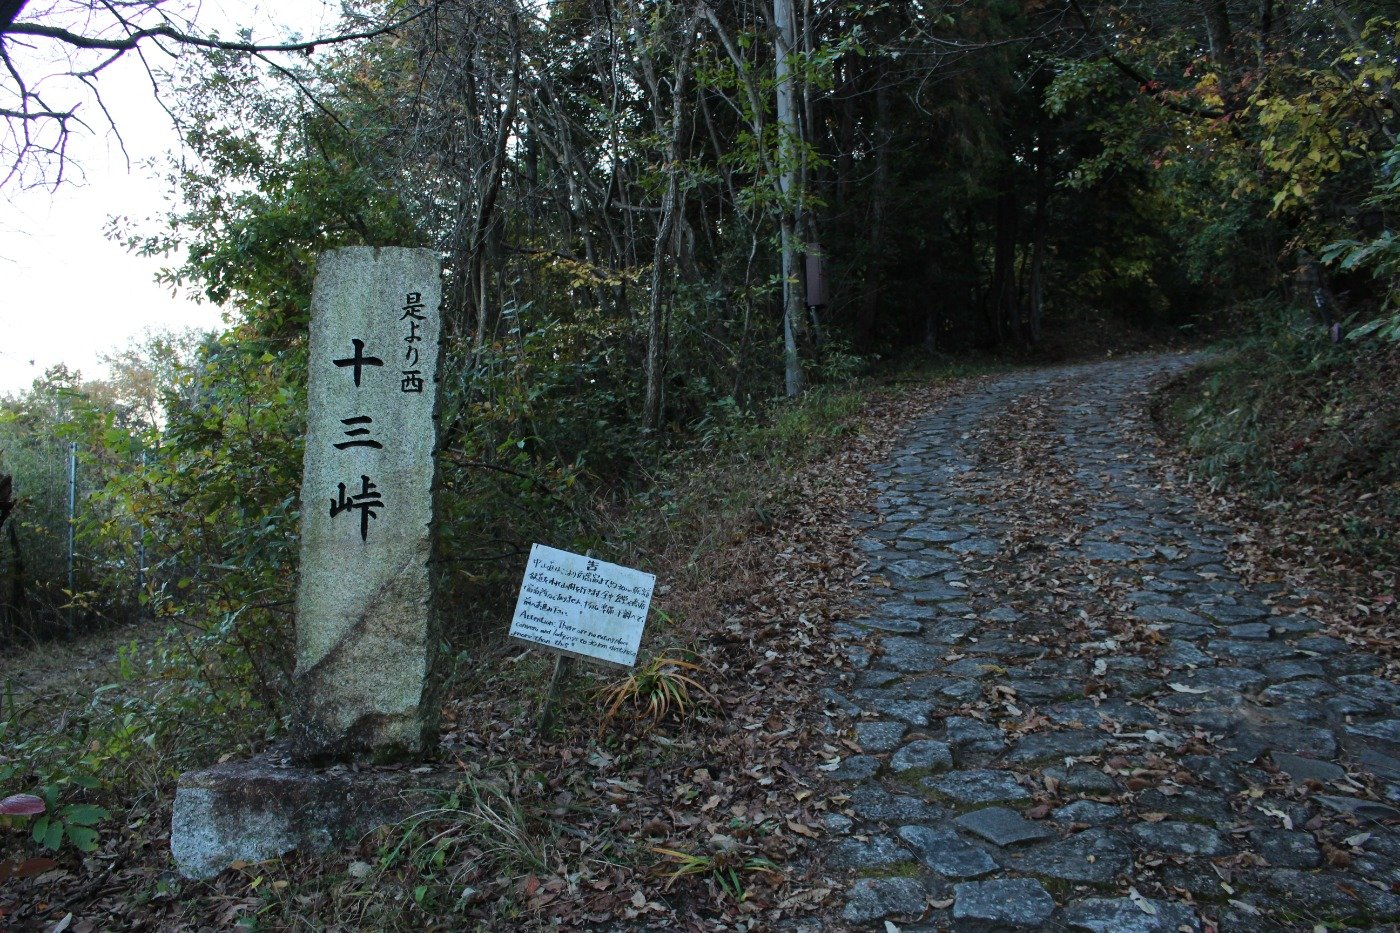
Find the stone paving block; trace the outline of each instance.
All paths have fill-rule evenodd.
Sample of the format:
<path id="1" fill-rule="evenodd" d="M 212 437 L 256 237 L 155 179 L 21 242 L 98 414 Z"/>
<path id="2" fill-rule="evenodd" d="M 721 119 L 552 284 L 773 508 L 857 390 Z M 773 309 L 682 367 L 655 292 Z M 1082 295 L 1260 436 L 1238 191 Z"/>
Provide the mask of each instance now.
<path id="1" fill-rule="evenodd" d="M 1041 883 L 1029 879 L 999 879 L 985 882 L 965 882 L 955 885 L 953 912 L 955 930 L 1039 929 L 1044 927 L 1056 908 L 1054 900 Z"/>
<path id="2" fill-rule="evenodd" d="M 1168 667 L 1177 669 L 1206 666 L 1214 666 L 1216 661 L 1213 657 L 1200 650 L 1188 641 L 1178 640 L 1172 640 L 1161 656 L 1162 663 Z"/>
<path id="3" fill-rule="evenodd" d="M 917 727 L 927 727 L 930 723 L 930 715 L 934 709 L 934 705 L 926 700 L 878 699 L 870 704 L 877 712 Z"/>
<path id="4" fill-rule="evenodd" d="M 892 756 L 890 765 L 892 771 L 899 773 L 919 769 L 937 772 L 947 770 L 953 766 L 953 759 L 949 746 L 943 742 L 932 740 L 916 740 L 905 745 Z"/>
<path id="5" fill-rule="evenodd" d="M 1006 744 L 1003 731 L 973 718 L 953 716 L 945 719 L 946 738 L 948 743 L 956 751 L 995 753 L 1002 751 Z"/>
<path id="6" fill-rule="evenodd" d="M 1112 725 L 1116 724 L 1159 728 L 1162 720 L 1157 712 L 1137 704 L 1116 698 L 1100 701 L 1081 700 L 1044 707 L 1042 711 L 1050 720 L 1058 725 L 1080 728 L 1093 728 L 1105 724 Z"/>
<path id="7" fill-rule="evenodd" d="M 1373 701 L 1347 693 L 1327 698 L 1321 706 L 1332 715 L 1339 719 L 1346 719 L 1350 717 L 1366 717 L 1380 715 L 1392 711 Z"/>
<path id="8" fill-rule="evenodd" d="M 1182 685 L 1198 689 L 1242 691 L 1263 683 L 1265 679 L 1264 675 L 1252 669 L 1233 667 L 1219 667 L 1211 669 L 1203 669 L 1194 671 L 1179 680 Z"/>
<path id="9" fill-rule="evenodd" d="M 858 880 L 849 890 L 842 916 L 849 923 L 866 923 L 890 917 L 919 917 L 928 907 L 927 893 L 918 879 L 899 877 L 889 878 L 870 878 Z"/>
<path id="10" fill-rule="evenodd" d="M 1400 685 L 1375 676 L 1374 675 L 1345 675 L 1337 678 L 1337 683 L 1350 692 L 1389 706 L 1400 706 Z"/>
<path id="11" fill-rule="evenodd" d="M 1096 730 L 1083 729 L 1038 733 L 1027 736 L 1015 744 L 1007 755 L 1006 760 L 1017 763 L 1032 763 L 1040 761 L 1061 759 L 1067 756 L 1096 755 L 1103 751 L 1111 741 L 1110 735 Z"/>
<path id="12" fill-rule="evenodd" d="M 931 562 L 913 559 L 908 559 L 893 562 L 889 566 L 890 570 L 902 577 L 913 580 L 931 577 L 939 572 L 939 566 Z M 956 598 L 959 594 L 949 595 L 949 598 Z"/>
<path id="13" fill-rule="evenodd" d="M 1123 811 L 1121 807 L 1088 800 L 1079 800 L 1056 809 L 1050 816 L 1059 823 L 1080 823 L 1092 826 L 1101 826 L 1115 823 L 1122 819 Z"/>
<path id="14" fill-rule="evenodd" d="M 828 856 L 827 863 L 833 867 L 860 870 L 884 869 L 913 859 L 913 854 L 894 839 L 885 835 L 874 835 L 867 839 L 849 838 L 842 840 L 835 845 Z"/>
<path id="15" fill-rule="evenodd" d="M 1346 643 L 1334 637 L 1325 635 L 1316 635 L 1301 639 L 1297 643 L 1297 647 L 1305 651 L 1326 655 L 1338 654 L 1347 650 Z"/>
<path id="16" fill-rule="evenodd" d="M 827 773 L 828 780 L 836 781 L 860 781 L 873 776 L 879 771 L 880 763 L 878 759 L 868 755 L 853 755 L 846 758 L 833 770 Z"/>
<path id="17" fill-rule="evenodd" d="M 864 689 L 878 689 L 883 688 L 902 679 L 902 675 L 898 672 L 877 670 L 867 670 L 859 673 L 856 679 L 857 687 Z"/>
<path id="18" fill-rule="evenodd" d="M 1079 553 L 1085 558 L 1092 561 L 1125 562 L 1143 559 L 1148 556 L 1143 550 L 1109 542 L 1095 541 L 1087 541 L 1079 549 Z"/>
<path id="19" fill-rule="evenodd" d="M 1307 678 L 1316 678 L 1324 676 L 1325 672 L 1321 664 L 1310 660 L 1286 660 L 1267 663 L 1262 669 L 1267 679 L 1274 681 L 1286 681 Z"/>
<path id="20" fill-rule="evenodd" d="M 1322 856 L 1314 837 L 1309 833 L 1304 832 L 1269 829 L 1255 829 L 1250 832 L 1249 839 L 1256 852 L 1272 867 L 1295 868 L 1316 868 L 1321 864 Z"/>
<path id="21" fill-rule="evenodd" d="M 997 870 L 997 864 L 987 852 L 963 839 L 952 829 L 918 826 L 903 826 L 899 831 L 899 837 L 912 847 L 926 866 L 943 877 L 951 879 L 976 878 Z"/>
<path id="22" fill-rule="evenodd" d="M 1024 818 L 1017 812 L 1001 807 L 986 807 L 966 813 L 954 821 L 963 828 L 1000 847 L 1004 847 L 1044 839 L 1056 835 L 1053 830 Z"/>
<path id="23" fill-rule="evenodd" d="M 1259 872 L 1258 877 L 1271 893 L 1282 898 L 1294 908 L 1335 919 L 1345 919 L 1355 917 L 1372 917 L 1381 921 L 1400 919 L 1400 897 L 1374 888 L 1364 883 L 1347 882 L 1334 876 L 1295 869 L 1273 869 Z"/>
<path id="24" fill-rule="evenodd" d="M 1129 898 L 1090 898 L 1068 905 L 1061 914 L 1065 925 L 1072 929 L 1092 931 L 1092 933 L 1177 933 L 1182 930 L 1199 931 L 1202 926 L 1194 910 L 1184 904 L 1144 898 L 1142 902 L 1150 906 L 1154 912 L 1150 914 Z"/>
<path id="25" fill-rule="evenodd" d="M 1380 777 L 1392 780 L 1400 780 L 1400 760 L 1377 751 L 1369 750 L 1362 750 L 1358 757 L 1362 766 L 1370 772 Z"/>
<path id="26" fill-rule="evenodd" d="M 1283 683 L 1272 684 L 1260 692 L 1260 699 L 1266 702 L 1277 704 L 1300 703 L 1313 703 L 1331 696 L 1337 691 L 1335 686 L 1321 679 L 1305 678 L 1289 680 Z"/>
<path id="27" fill-rule="evenodd" d="M 1244 639 L 1229 638 L 1227 639 L 1210 639 L 1206 645 L 1206 651 L 1221 661 L 1228 661 L 1236 665 L 1258 666 L 1269 662 L 1296 657 L 1301 653 L 1293 646 L 1286 642 L 1257 641 Z"/>
<path id="28" fill-rule="evenodd" d="M 915 525 L 903 532 L 903 536 L 916 541 L 940 544 L 947 544 L 964 540 L 970 536 L 970 532 L 960 529 L 942 527 L 934 524 Z"/>
<path id="29" fill-rule="evenodd" d="M 965 587 L 952 585 L 941 580 L 927 579 L 911 585 L 909 592 L 914 603 L 928 611 L 928 607 L 933 607 L 946 614 L 956 614 L 955 604 L 967 596 L 968 592 Z"/>
<path id="30" fill-rule="evenodd" d="M 845 645 L 840 649 L 842 654 L 854 669 L 863 669 L 869 666 L 872 660 L 872 654 L 868 648 L 856 645 Z"/>
<path id="31" fill-rule="evenodd" d="M 1158 823 L 1139 823 L 1130 828 L 1133 835 L 1143 847 L 1152 851 L 1180 855 L 1213 857 L 1227 854 L 1231 851 L 1221 834 L 1214 829 L 1196 824 L 1176 821 L 1165 821 Z"/>
<path id="32" fill-rule="evenodd" d="M 869 614 L 919 621 L 927 621 L 933 618 L 936 614 L 934 610 L 926 606 L 919 605 L 911 599 L 903 600 L 887 600 L 874 606 Z"/>
<path id="33" fill-rule="evenodd" d="M 910 726 L 902 722 L 880 721 L 856 723 L 856 741 L 865 753 L 877 753 L 890 751 L 897 747 Z"/>
<path id="34" fill-rule="evenodd" d="M 1260 723 L 1251 731 L 1273 750 L 1289 754 L 1304 754 L 1323 759 L 1335 758 L 1339 750 L 1335 733 L 1329 728 L 1314 727 L 1296 723 Z"/>
<path id="35" fill-rule="evenodd" d="M 1345 769 L 1333 763 L 1276 751 L 1270 754 L 1275 765 L 1292 780 L 1297 783 L 1309 780 L 1315 780 L 1327 783 L 1346 777 Z"/>
<path id="36" fill-rule="evenodd" d="M 883 638 L 881 658 L 878 660 L 881 666 L 903 672 L 922 673 L 935 669 L 948 648 L 911 638 L 896 636 Z"/>
<path id="37" fill-rule="evenodd" d="M 916 620 L 891 617 L 875 616 L 856 620 L 854 624 L 860 627 L 877 631 L 901 634 L 920 634 L 923 629 L 923 624 Z"/>
<path id="38" fill-rule="evenodd" d="M 820 695 L 825 702 L 831 706 L 850 716 L 859 716 L 863 710 L 858 704 L 854 703 L 846 696 L 837 691 L 828 688 L 823 690 Z"/>
<path id="39" fill-rule="evenodd" d="M 1378 740 L 1393 744 L 1400 744 L 1400 720 L 1391 719 L 1372 723 L 1348 725 L 1345 731 L 1350 735 L 1365 738 Z"/>
<path id="40" fill-rule="evenodd" d="M 1140 812 L 1158 812 L 1193 822 L 1209 822 L 1223 827 L 1235 818 L 1227 796 L 1224 792 L 1186 788 L 1173 795 L 1167 795 L 1156 789 L 1150 789 L 1140 792 L 1136 799 L 1136 809 Z"/>
<path id="41" fill-rule="evenodd" d="M 1194 613 L 1176 606 L 1158 604 L 1142 606 L 1132 612 L 1133 617 L 1143 622 L 1156 623 L 1178 623 L 1206 627 L 1206 620 Z"/>
<path id="42" fill-rule="evenodd" d="M 1365 799 L 1335 795 L 1318 794 L 1313 798 L 1332 811 L 1357 817 L 1363 820 L 1385 820 L 1400 819 L 1400 809 L 1388 805 Z"/>
<path id="43" fill-rule="evenodd" d="M 919 823 L 934 823 L 944 818 L 946 810 L 919 798 L 905 794 L 892 793 L 872 783 L 861 786 L 852 793 L 850 805 L 860 819 L 894 824 Z"/>
<path id="44" fill-rule="evenodd" d="M 839 813 L 829 813 L 822 817 L 822 822 L 827 831 L 833 834 L 840 835 L 844 835 L 850 832 L 854 825 L 854 821 L 851 818 Z"/>
<path id="45" fill-rule="evenodd" d="M 973 632 L 977 630 L 977 623 L 973 620 L 957 618 L 941 621 L 930 628 L 927 636 L 930 641 L 952 645 L 963 641 Z M 940 655 L 947 652 L 947 648 L 938 648 Z M 979 658 L 978 663 L 986 663 Z"/>
<path id="46" fill-rule="evenodd" d="M 1017 700 L 1038 705 L 1083 695 L 1082 682 L 1049 678 L 1022 678 L 1007 680 L 1005 685 L 1015 690 Z"/>
<path id="47" fill-rule="evenodd" d="M 982 769 L 971 769 L 950 772 L 937 777 L 923 779 L 922 784 L 959 805 L 988 804 L 1030 799 L 1030 793 L 1016 781 L 1015 774 L 1005 771 Z"/>
<path id="48" fill-rule="evenodd" d="M 1023 873 L 1079 884 L 1108 884 L 1131 870 L 1132 860 L 1127 838 L 1121 833 L 1111 828 L 1092 828 L 1075 834 L 1061 840 L 1033 845 L 1014 854 L 1008 865 Z"/>
<path id="49" fill-rule="evenodd" d="M 1268 617 L 1268 608 L 1261 605 L 1234 605 L 1223 603 L 1216 604 L 1202 605 L 1201 612 L 1220 624 L 1228 625 L 1252 622 Z"/>
<path id="50" fill-rule="evenodd" d="M 1121 786 L 1115 779 L 1098 768 L 1091 765 L 1077 764 L 1070 768 L 1048 767 L 1043 770 L 1043 775 L 1058 782 L 1061 791 L 1072 793 L 1101 794 L 1113 794 L 1121 791 Z"/>

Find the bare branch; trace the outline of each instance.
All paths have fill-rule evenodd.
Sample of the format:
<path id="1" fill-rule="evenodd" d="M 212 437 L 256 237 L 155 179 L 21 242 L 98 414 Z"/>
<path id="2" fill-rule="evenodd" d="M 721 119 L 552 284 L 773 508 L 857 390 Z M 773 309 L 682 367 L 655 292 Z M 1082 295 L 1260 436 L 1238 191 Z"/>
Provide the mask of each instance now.
<path id="1" fill-rule="evenodd" d="M 159 0 L 87 0 L 86 8 L 103 21 L 89 29 L 18 20 L 27 0 L 0 0 L 0 58 L 5 66 L 0 76 L 9 75 L 0 87 L 6 95 L 0 101 L 0 120 L 7 125 L 0 149 L 7 164 L 0 172 L 0 186 L 19 178 L 22 184 L 58 185 L 65 174 L 68 134 L 84 123 L 76 115 L 79 106 L 49 106 L 36 89 L 50 77 L 61 76 L 82 84 L 83 90 L 74 93 L 91 95 L 105 122 L 116 136 L 123 155 L 130 161 L 125 142 L 98 84 L 99 76 L 128 53 L 136 54 L 150 79 L 154 98 L 178 126 L 180 122 L 161 98 L 160 85 L 146 55 L 152 47 L 173 56 L 182 48 L 253 55 L 295 83 L 299 92 L 310 96 L 306 87 L 286 68 L 271 60 L 272 54 L 312 53 L 315 48 L 377 38 L 397 31 L 436 10 L 441 0 L 431 0 L 423 8 L 384 25 L 294 42 L 256 42 L 245 36 L 229 40 L 196 34 L 193 24 L 167 14 Z M 10 60 L 9 51 L 21 47 L 32 49 L 46 43 L 77 53 L 99 53 L 97 61 L 72 64 L 40 80 L 27 81 L 20 66 Z M 31 17 L 42 19 L 48 11 L 31 12 Z M 335 118 L 313 98 L 313 103 Z"/>
<path id="2" fill-rule="evenodd" d="M 420 18 L 434 7 L 430 6 L 403 19 L 369 31 L 345 34 L 292 43 L 260 43 L 222 40 L 210 37 L 203 37 L 179 30 L 167 24 L 131 31 L 124 38 L 108 39 L 82 35 L 63 28 L 34 23 L 13 23 L 5 27 L 0 36 L 23 35 L 50 38 L 80 49 L 127 51 L 134 49 L 145 39 L 167 38 L 183 45 L 220 51 L 255 53 L 290 52 L 310 53 L 320 46 L 374 38 L 391 33 Z"/>

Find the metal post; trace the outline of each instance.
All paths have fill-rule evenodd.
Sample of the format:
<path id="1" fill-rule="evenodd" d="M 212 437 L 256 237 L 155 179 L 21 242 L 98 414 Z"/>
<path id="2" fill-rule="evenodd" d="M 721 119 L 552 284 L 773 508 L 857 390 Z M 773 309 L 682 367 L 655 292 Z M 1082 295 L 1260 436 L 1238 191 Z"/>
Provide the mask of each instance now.
<path id="1" fill-rule="evenodd" d="M 143 608 L 141 600 L 146 584 L 146 555 L 144 522 L 138 517 L 137 522 L 137 539 L 136 556 L 137 560 L 136 585 L 136 613 L 138 620 L 143 617 Z M 148 451 L 142 450 L 140 459 L 143 483 L 148 463 Z"/>
<path id="2" fill-rule="evenodd" d="M 76 496 L 77 490 L 76 477 L 77 467 L 76 454 L 77 446 L 76 442 L 70 442 L 69 446 L 68 507 L 67 586 L 69 601 L 66 617 L 67 635 L 72 638 L 74 631 L 74 606 L 76 602 L 75 550 L 76 507 Z"/>
<path id="3" fill-rule="evenodd" d="M 68 507 L 67 578 L 70 601 L 76 591 L 75 578 L 75 531 L 76 509 L 76 493 L 77 489 L 76 478 L 77 467 L 76 454 L 77 446 L 76 442 L 70 442 L 69 448 Z"/>

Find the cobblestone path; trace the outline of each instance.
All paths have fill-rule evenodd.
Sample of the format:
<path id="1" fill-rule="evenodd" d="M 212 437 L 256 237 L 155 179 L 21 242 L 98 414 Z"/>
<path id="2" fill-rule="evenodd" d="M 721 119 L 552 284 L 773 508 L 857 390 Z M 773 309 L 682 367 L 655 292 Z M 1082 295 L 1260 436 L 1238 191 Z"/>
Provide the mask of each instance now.
<path id="1" fill-rule="evenodd" d="M 1190 360 L 1168 355 L 1007 376 L 916 424 L 879 474 L 879 513 L 860 517 L 874 587 L 866 618 L 838 627 L 856 668 L 827 693 L 854 751 L 828 775 L 849 798 L 830 820 L 826 863 L 849 880 L 843 920 L 856 929 L 1039 929 L 1135 931 L 1383 928 L 1400 917 L 1400 812 L 1386 802 L 1400 800 L 1400 686 L 1377 675 L 1382 660 L 1323 632 L 1280 587 L 1247 587 L 1227 566 L 1224 529 L 1203 520 L 1189 496 L 1164 480 L 1145 406 L 1151 380 L 1186 367 Z"/>

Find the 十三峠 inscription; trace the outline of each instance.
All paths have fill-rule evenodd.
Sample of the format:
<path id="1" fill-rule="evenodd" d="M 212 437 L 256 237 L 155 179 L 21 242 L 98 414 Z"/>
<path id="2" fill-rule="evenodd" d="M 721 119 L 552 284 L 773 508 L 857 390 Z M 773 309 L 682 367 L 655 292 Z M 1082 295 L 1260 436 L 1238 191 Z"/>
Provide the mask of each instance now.
<path id="1" fill-rule="evenodd" d="M 539 645 L 561 653 L 625 667 L 634 666 L 655 583 L 654 575 L 534 543 L 530 554 L 509 634 L 517 639 Z"/>
<path id="2" fill-rule="evenodd" d="M 350 247 L 321 256 L 312 296 L 306 447 L 302 491 L 302 539 L 297 611 L 296 701 L 293 733 L 296 751 L 307 759 L 420 751 L 432 729 L 433 711 L 426 708 L 432 636 L 429 565 L 433 508 L 436 379 L 440 333 L 440 258 L 433 250 Z"/>

